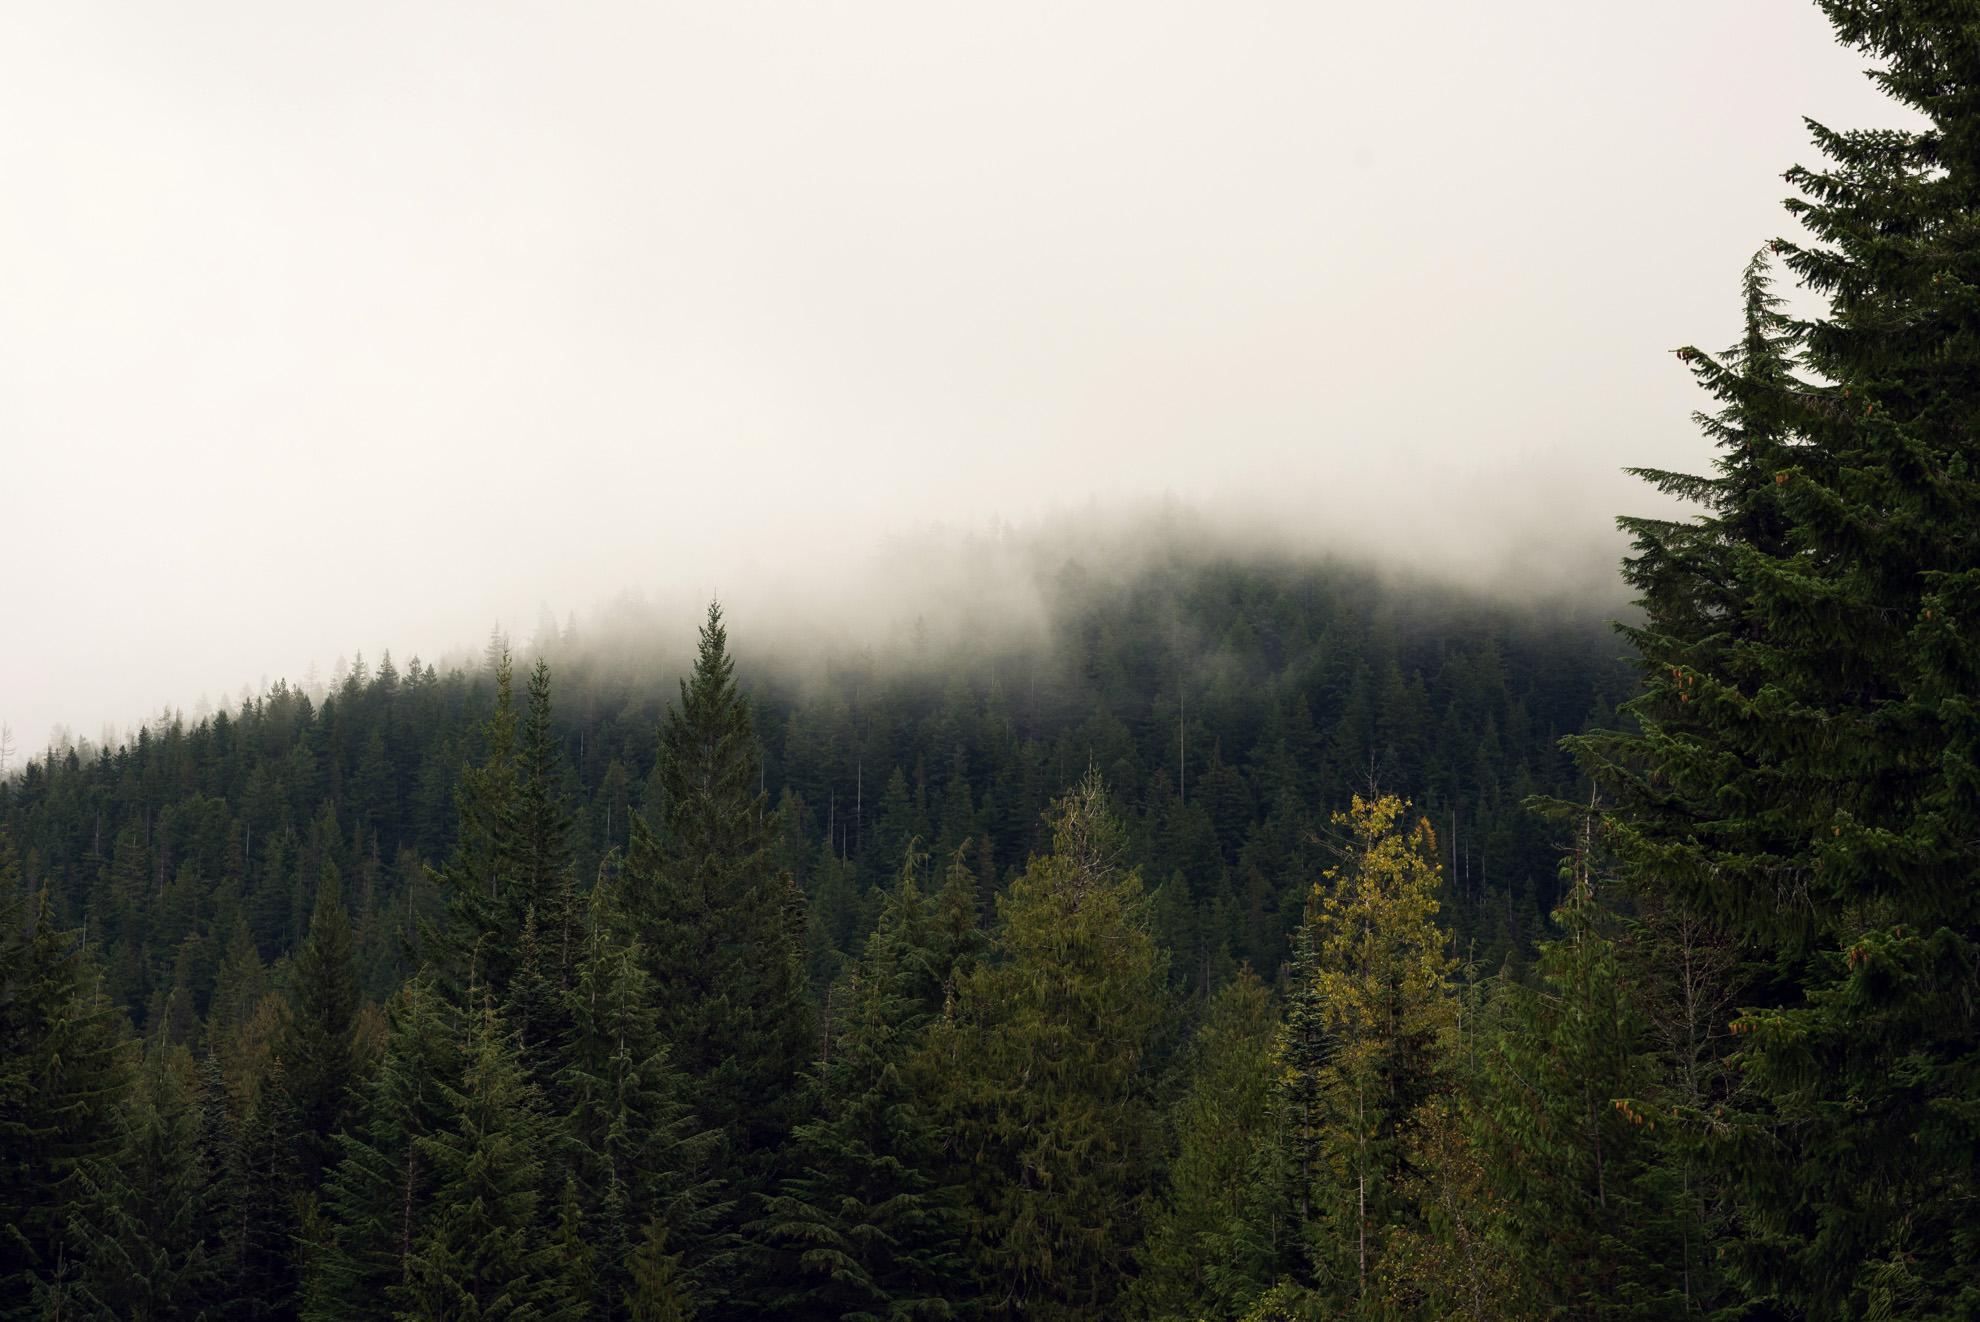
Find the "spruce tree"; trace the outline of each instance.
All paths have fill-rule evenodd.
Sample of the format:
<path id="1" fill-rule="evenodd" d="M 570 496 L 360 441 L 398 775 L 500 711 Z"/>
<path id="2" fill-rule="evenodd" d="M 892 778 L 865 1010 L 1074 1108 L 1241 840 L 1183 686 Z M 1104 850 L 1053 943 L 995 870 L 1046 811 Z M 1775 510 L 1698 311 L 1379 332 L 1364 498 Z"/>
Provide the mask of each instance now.
<path id="1" fill-rule="evenodd" d="M 687 1304 L 721 1298 L 732 1286 L 733 1256 L 717 1227 L 733 1209 L 722 1201 L 712 1160 L 721 1135 L 703 1131 L 683 1100 L 687 1083 L 672 1065 L 639 946 L 624 939 L 610 884 L 603 881 L 593 893 L 564 1007 L 571 1031 L 555 1089 L 567 1108 L 561 1118 L 562 1160 L 593 1262 L 590 1286 L 598 1318 L 629 1317 L 638 1288 L 639 1255 L 650 1231 L 663 1235 L 676 1260 L 686 1251 L 697 1267 L 667 1277 Z"/>
<path id="2" fill-rule="evenodd" d="M 1421 1303 L 1422 1288 L 1390 1256 L 1395 1243 L 1421 1230 L 1425 1213 L 1419 1198 L 1426 1153 L 1426 1126 L 1436 1102 L 1450 1089 L 1448 1056 L 1455 1015 L 1444 935 L 1434 922 L 1438 873 L 1427 822 L 1410 831 L 1401 824 L 1406 805 L 1392 795 L 1369 801 L 1355 795 L 1350 811 L 1334 817 L 1353 837 L 1343 866 L 1327 873 L 1331 886 L 1317 889 L 1302 936 L 1298 966 L 1281 1039 L 1281 1086 L 1293 1185 L 1292 1201 L 1310 1263 L 1303 1287 L 1332 1314 L 1380 1315 Z"/>
<path id="3" fill-rule="evenodd" d="M 432 1173 L 431 1209 L 406 1261 L 406 1283 L 395 1291 L 404 1314 L 424 1318 L 550 1319 L 574 1317 L 573 1291 L 550 1233 L 552 1224 L 544 1188 L 544 1157 L 552 1136 L 538 1098 L 518 1066 L 510 1033 L 486 998 L 470 1015 L 461 1050 L 459 1084 L 439 1084 L 448 1122 L 412 1142 Z"/>
<path id="4" fill-rule="evenodd" d="M 1590 1320 L 1674 1318 L 1689 1314 L 1687 1240 L 1696 1243 L 1699 1228 L 1688 1224 L 1676 1147 L 1679 1137 L 1664 1106 L 1659 1073 L 1637 998 L 1583 867 L 1576 867 L 1569 899 L 1558 915 L 1566 931 L 1543 950 L 1538 966 L 1542 989 L 1515 986 L 1508 991 L 1508 1025 L 1487 1058 L 1481 1136 L 1499 1201 L 1499 1238 L 1507 1248 L 1522 1312 Z"/>
<path id="5" fill-rule="evenodd" d="M 649 1225 L 643 1238 L 628 1258 L 629 1283 L 626 1290 L 624 1317 L 630 1322 L 689 1322 L 695 1315 L 695 1307 L 681 1270 L 681 1253 L 667 1253 L 667 1233 L 665 1227 L 656 1222 Z"/>
<path id="6" fill-rule="evenodd" d="M 912 849 L 861 956 L 833 988 L 814 1078 L 821 1113 L 796 1130 L 789 1163 L 794 1169 L 754 1230 L 786 1260 L 772 1304 L 777 1316 L 864 1321 L 952 1317 L 964 1295 L 958 1190 L 941 1182 L 941 1136 L 909 1069 L 912 1052 L 943 1007 L 959 964 L 966 968 L 980 952 L 981 937 L 973 922 L 975 878 L 959 849 L 939 897 L 925 897 L 919 878 L 924 857 Z"/>
<path id="7" fill-rule="evenodd" d="M 570 813 L 563 791 L 564 759 L 551 729 L 551 678 L 547 662 L 539 658 L 529 678 L 517 760 L 519 776 L 512 875 L 504 901 L 507 930 L 518 932 L 526 915 L 532 915 L 544 946 L 544 974 L 561 987 L 567 983 L 573 948 L 583 915 L 574 902 L 578 892 L 571 872 L 569 851 Z"/>
<path id="8" fill-rule="evenodd" d="M 494 656 L 495 699 L 493 712 L 482 728 L 484 755 L 480 765 L 462 767 L 456 801 L 459 824 L 454 856 L 442 870 L 427 869 L 427 876 L 446 899 L 446 922 L 437 925 L 421 924 L 422 943 L 444 989 L 462 1006 L 470 985 L 505 993 L 517 958 L 518 921 L 527 905 L 517 906 L 516 866 L 520 788 L 516 742 L 518 715 L 513 701 L 511 660 L 505 648 Z"/>
<path id="9" fill-rule="evenodd" d="M 1139 873 L 1119 866 L 1124 839 L 1096 774 L 1091 773 L 1053 808 L 1054 852 L 1034 860 L 999 903 L 1001 925 L 992 958 L 958 981 L 951 1013 L 935 1024 L 915 1066 L 927 1085 L 965 1192 L 965 1235 L 986 1311 L 993 1316 L 1053 1319 L 1109 1316 L 1119 1306 L 1142 1229 L 1158 1150 L 1148 1057 L 1165 1013 L 1162 960 L 1150 932 Z"/>
<path id="10" fill-rule="evenodd" d="M 74 1300 L 79 1311 L 140 1322 L 197 1316 L 222 1300 L 217 1259 L 220 1240 L 213 1170 L 188 1055 L 155 1041 L 146 1053 L 122 1112 L 122 1142 L 114 1152 L 88 1160 L 79 1167 L 81 1196 L 68 1224 L 82 1267 Z"/>
<path id="11" fill-rule="evenodd" d="M 30 902 L 31 921 L 23 921 L 17 869 L 9 841 L 0 835 L 0 1318 L 35 1318 L 64 1309 L 83 1268 L 83 1250 L 71 1232 L 71 1221 L 83 1204 L 86 1169 L 113 1154 L 120 1143 L 122 1113 L 133 1081 L 129 1050 L 116 1015 L 84 961 L 78 936 L 57 929 L 50 895 L 42 890 Z"/>
<path id="12" fill-rule="evenodd" d="M 711 603 L 693 673 L 680 682 L 680 706 L 669 711 L 661 733 L 660 775 L 665 829 L 658 836 L 636 819 L 623 875 L 624 907 L 643 950 L 675 1065 L 689 1078 L 688 1100 L 700 1121 L 724 1136 L 723 1166 L 740 1200 L 772 1187 L 775 1157 L 807 1107 L 800 1072 L 816 1039 L 802 965 L 803 918 L 793 880 L 770 869 L 773 828 L 760 788 L 760 760 L 749 702 L 736 683 L 720 609 Z"/>
<path id="13" fill-rule="evenodd" d="M 454 1121 L 445 1087 L 459 1088 L 460 1044 L 430 975 L 422 973 L 410 980 L 392 1000 L 386 1049 L 349 1130 L 337 1136 L 340 1159 L 327 1173 L 321 1197 L 332 1231 L 331 1241 L 317 1259 L 306 1289 L 303 1316 L 315 1322 L 385 1322 L 396 1317 L 411 1285 L 413 1254 L 435 1213 L 436 1168 L 420 1144 Z"/>
<path id="14" fill-rule="evenodd" d="M 1749 279 L 1747 336 L 1727 355 L 1680 351 L 1723 407 L 1706 425 L 1721 451 L 1712 476 L 1647 475 L 1704 507 L 1694 523 L 1626 519 L 1637 548 L 1624 573 L 1642 595 L 1644 622 L 1626 631 L 1641 655 L 1644 690 L 1629 706 L 1633 731 L 1579 742 L 1584 762 L 1615 799 L 1610 842 L 1638 886 L 1750 944 L 1774 965 L 1740 1022 L 1744 1072 L 1763 1110 L 1721 1147 L 1723 1168 L 1740 1183 L 1746 1232 L 1730 1257 L 1751 1292 L 1811 1318 L 1955 1314 L 1980 1296 L 1980 1110 L 1980 889 L 1980 729 L 1971 718 L 1980 671 L 1974 621 L 1980 618 L 1980 477 L 1974 427 L 1980 389 L 1980 341 L 1971 334 L 1980 269 L 1980 40 L 1967 3 L 1822 0 L 1841 40 L 1879 61 L 1875 82 L 1924 124 L 1917 129 L 1838 132 L 1810 125 L 1827 165 L 1787 172 L 1801 196 L 1788 204 L 1812 240 L 1770 245 L 1827 310 L 1800 322 L 1769 304 L 1758 270 Z"/>
<path id="15" fill-rule="evenodd" d="M 252 1098 L 226 1152 L 221 1179 L 226 1222 L 222 1243 L 222 1274 L 226 1291 L 225 1317 L 243 1322 L 275 1322 L 296 1317 L 301 1270 L 297 1248 L 302 1229 L 297 1200 L 303 1191 L 301 1175 L 301 1122 L 288 1088 L 283 1060 L 272 1058 L 254 1085 Z"/>
<path id="16" fill-rule="evenodd" d="M 1153 1215 L 1134 1294 L 1150 1319 L 1237 1318 L 1278 1278 L 1282 1264 L 1274 1259 L 1271 1218 L 1278 1209 L 1270 1180 L 1261 1180 L 1260 1150 L 1274 1140 L 1275 1047 L 1280 1028 L 1277 1011 L 1266 986 L 1245 965 L 1238 978 L 1214 995 L 1194 1044 L 1187 1090 L 1177 1102 L 1171 1121 L 1174 1149 L 1167 1166 L 1166 1186 Z"/>
<path id="17" fill-rule="evenodd" d="M 297 954 L 293 976 L 296 1001 L 281 1047 L 288 1090 L 301 1131 L 301 1177 L 305 1185 L 313 1188 L 337 1151 L 334 1136 L 349 1113 L 351 1089 L 361 1064 L 356 1036 L 357 1019 L 363 1000 L 354 963 L 352 942 L 337 869 L 326 860 L 319 884 L 309 932 Z"/>

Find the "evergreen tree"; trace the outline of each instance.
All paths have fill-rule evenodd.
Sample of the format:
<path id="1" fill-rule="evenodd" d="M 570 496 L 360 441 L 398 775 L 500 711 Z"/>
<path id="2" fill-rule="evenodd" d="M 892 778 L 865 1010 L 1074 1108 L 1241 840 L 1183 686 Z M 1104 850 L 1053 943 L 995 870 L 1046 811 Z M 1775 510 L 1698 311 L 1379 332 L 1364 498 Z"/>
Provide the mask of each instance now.
<path id="1" fill-rule="evenodd" d="M 1501 1193 L 1500 1236 L 1508 1247 L 1524 1313 L 1589 1320 L 1679 1317 L 1689 1313 L 1685 1274 L 1690 1267 L 1684 1201 L 1671 1143 L 1677 1136 L 1658 1102 L 1661 1082 L 1634 992 L 1613 941 L 1606 934 L 1584 860 L 1574 870 L 1571 895 L 1559 914 L 1566 933 L 1544 949 L 1538 967 L 1544 991 L 1515 986 L 1508 991 L 1510 1024 L 1488 1058 L 1482 1141 L 1490 1157 L 1491 1178 Z"/>
<path id="2" fill-rule="evenodd" d="M 628 1284 L 625 1316 L 629 1322 L 690 1322 L 696 1310 L 681 1275 L 681 1253 L 666 1253 L 666 1230 L 657 1223 L 649 1225 L 644 1238 L 627 1259 Z"/>
<path id="3" fill-rule="evenodd" d="M 93 1158 L 79 1166 L 81 1195 L 68 1227 L 81 1259 L 78 1288 L 72 1302 L 77 1312 L 138 1322 L 200 1316 L 208 1305 L 219 1301 L 216 1258 L 220 1240 L 212 1165 L 196 1092 L 187 1077 L 194 1066 L 183 1050 L 154 1043 L 146 1053 L 123 1111 L 123 1139 L 116 1152 Z"/>
<path id="4" fill-rule="evenodd" d="M 1270 1219 L 1279 1210 L 1270 1194 L 1273 1181 L 1261 1178 L 1260 1149 L 1274 1140 L 1274 1046 L 1279 1033 L 1278 1017 L 1268 989 L 1246 966 L 1238 979 L 1215 994 L 1195 1041 L 1188 1088 L 1177 1103 L 1172 1120 L 1174 1151 L 1168 1164 L 1166 1188 L 1153 1215 L 1134 1292 L 1148 1318 L 1166 1320 L 1237 1317 L 1278 1278 Z"/>
<path id="5" fill-rule="evenodd" d="M 769 1187 L 774 1159 L 806 1107 L 799 1073 L 815 1039 L 802 965 L 803 924 L 793 881 L 768 866 L 774 823 L 768 820 L 750 706 L 736 684 L 719 607 L 711 603 L 694 672 L 680 683 L 680 705 L 670 710 L 662 730 L 660 771 L 665 828 L 659 837 L 637 820 L 622 880 L 627 914 L 645 955 L 675 1063 L 690 1080 L 688 1100 L 701 1122 L 725 1136 L 724 1164 L 739 1198 Z"/>
<path id="6" fill-rule="evenodd" d="M 481 731 L 485 754 L 480 766 L 463 766 L 456 801 L 459 823 L 455 854 L 443 870 L 427 869 L 427 878 L 445 895 L 447 922 L 437 925 L 421 924 L 422 943 L 444 986 L 462 1005 L 470 984 L 504 994 L 519 952 L 517 923 L 528 904 L 517 906 L 516 863 L 520 790 L 516 751 L 517 713 L 513 702 L 510 657 L 505 649 L 494 657 L 495 708 Z"/>
<path id="7" fill-rule="evenodd" d="M 1419 1304 L 1421 1290 L 1386 1261 L 1394 1238 L 1418 1228 L 1424 1215 L 1413 1193 L 1423 1169 L 1424 1127 L 1433 1102 L 1448 1089 L 1447 1052 L 1455 1018 L 1444 935 L 1432 921 L 1437 911 L 1435 847 L 1426 822 L 1409 832 L 1399 827 L 1406 806 L 1393 796 L 1367 801 L 1355 795 L 1350 811 L 1335 818 L 1354 838 L 1345 867 L 1331 871 L 1309 919 L 1301 972 L 1306 984 L 1289 1002 L 1281 1066 L 1294 1089 L 1285 1118 L 1299 1131 L 1290 1137 L 1314 1293 L 1337 1312 L 1382 1315 Z"/>
<path id="8" fill-rule="evenodd" d="M 950 1317 L 957 1311 L 963 1267 L 956 1190 L 939 1185 L 941 1136 L 916 1091 L 908 1068 L 911 1052 L 942 1009 L 956 969 L 978 956 L 981 939 L 974 923 L 975 878 L 960 849 L 933 907 L 920 889 L 921 856 L 912 850 L 860 959 L 832 989 L 820 1058 L 813 1069 L 821 1114 L 796 1130 L 790 1161 L 795 1169 L 755 1230 L 791 1261 L 781 1275 L 788 1283 L 771 1305 L 779 1317 L 877 1320 Z"/>
<path id="9" fill-rule="evenodd" d="M 672 1066 L 639 947 L 621 938 L 622 918 L 614 911 L 609 881 L 595 889 L 566 1003 L 571 1035 L 556 1089 L 569 1108 L 562 1120 L 564 1155 L 587 1243 L 595 1260 L 591 1275 L 596 1317 L 631 1317 L 639 1287 L 635 1260 L 651 1230 L 676 1245 L 674 1260 L 691 1244 L 698 1270 L 693 1277 L 669 1268 L 670 1286 L 686 1304 L 722 1297 L 733 1283 L 723 1275 L 734 1266 L 716 1226 L 731 1209 L 721 1201 L 711 1159 L 721 1136 L 701 1131 L 683 1099 L 686 1083 Z"/>
<path id="10" fill-rule="evenodd" d="M 999 904 L 1001 925 L 993 958 L 958 981 L 951 1013 L 935 1025 L 916 1065 L 926 1080 L 966 1191 L 965 1232 L 986 1310 L 994 1316 L 1052 1318 L 1105 1317 L 1118 1306 L 1138 1242 L 1158 1147 L 1147 1072 L 1149 1051 L 1164 1014 L 1162 962 L 1148 929 L 1139 873 L 1118 866 L 1123 838 L 1095 773 L 1054 805 L 1054 852 L 1034 860 Z"/>
<path id="11" fill-rule="evenodd" d="M 546 974 L 560 986 L 567 981 L 574 943 L 583 915 L 574 902 L 576 893 L 569 856 L 570 811 L 563 793 L 564 760 L 551 728 L 551 687 L 548 663 L 540 658 L 530 674 L 518 759 L 519 780 L 515 828 L 513 876 L 504 899 L 507 931 L 519 931 L 526 915 L 532 915 L 547 945 Z"/>
<path id="12" fill-rule="evenodd" d="M 293 973 L 296 1002 L 281 1048 L 289 1096 L 294 1106 L 301 1139 L 301 1180 L 313 1188 L 336 1152 L 335 1135 L 350 1111 L 350 1089 L 356 1081 L 361 1061 L 357 1038 L 357 1019 L 363 1000 L 354 963 L 352 940 L 336 867 L 325 861 L 308 934 L 298 952 Z"/>
<path id="13" fill-rule="evenodd" d="M 431 1209 L 406 1261 L 406 1283 L 397 1292 L 404 1314 L 429 1319 L 554 1319 L 575 1316 L 571 1284 L 558 1269 L 560 1256 L 551 1238 L 543 1186 L 543 1155 L 550 1141 L 549 1125 L 519 1067 L 507 1029 L 486 999 L 470 1017 L 463 1045 L 459 1085 L 438 1084 L 449 1121 L 434 1132 L 414 1138 L 414 1146 L 432 1174 Z"/>
<path id="14" fill-rule="evenodd" d="M 86 1169 L 118 1150 L 121 1114 L 132 1082 L 129 1052 L 114 1010 L 98 989 L 75 936 L 58 930 L 50 896 L 44 889 L 31 900 L 31 921 L 23 922 L 18 870 L 9 841 L 0 835 L 0 1155 L 0 1317 L 28 1319 L 61 1312 L 83 1270 L 82 1247 L 74 1242 L 70 1223 L 84 1204 Z"/>
<path id="15" fill-rule="evenodd" d="M 1802 196 L 1789 206 L 1814 241 L 1773 245 L 1805 287 L 1829 300 L 1825 316 L 1788 322 L 1750 274 L 1747 337 L 1727 356 L 1681 351 L 1724 407 L 1706 426 L 1721 448 L 1714 476 L 1647 475 L 1704 506 L 1694 524 L 1629 519 L 1638 554 L 1624 568 L 1646 611 L 1628 634 L 1641 653 L 1645 689 L 1630 705 L 1636 731 L 1580 742 L 1580 754 L 1616 800 L 1610 840 L 1637 885 L 1765 951 L 1775 968 L 1741 1023 L 1745 1073 L 1765 1109 L 1721 1148 L 1725 1171 L 1741 1185 L 1746 1232 L 1732 1257 L 1750 1292 L 1809 1318 L 1956 1315 L 1980 1297 L 1980 1111 L 1980 893 L 1972 886 L 1980 844 L 1980 764 L 1970 712 L 1980 673 L 1972 623 L 1980 589 L 1980 484 L 1973 428 L 1980 347 L 1969 332 L 1980 247 L 1980 49 L 1968 4 L 1822 0 L 1841 40 L 1879 60 L 1876 83 L 1924 122 L 1918 129 L 1840 132 L 1812 125 L 1827 167 L 1788 171 Z"/>
<path id="16" fill-rule="evenodd" d="M 431 977 L 421 974 L 406 984 L 392 1001 L 388 1042 L 375 1075 L 364 1090 L 363 1103 L 350 1129 L 338 1136 L 340 1159 L 327 1173 L 321 1197 L 333 1234 L 311 1273 L 303 1315 L 314 1322 L 385 1322 L 396 1317 L 411 1285 L 413 1253 L 434 1214 L 436 1179 L 433 1165 L 421 1145 L 455 1120 L 442 1087 L 459 1085 L 459 1046 Z"/>
<path id="17" fill-rule="evenodd" d="M 568 1007 L 558 987 L 556 934 L 549 934 L 550 950 L 538 928 L 536 911 L 524 911 L 515 940 L 517 952 L 508 989 L 501 1006 L 503 1020 L 513 1031 L 518 1062 L 532 1086 L 541 1094 L 547 1111 L 556 1112 L 561 1070 L 566 1065 L 570 1031 Z"/>
<path id="18" fill-rule="evenodd" d="M 221 1195 L 226 1212 L 222 1268 L 227 1300 L 226 1316 L 249 1322 L 267 1322 L 295 1318 L 301 1266 L 297 1251 L 302 1228 L 298 1199 L 303 1192 L 301 1173 L 301 1122 L 288 1088 L 284 1062 L 277 1056 L 267 1063 L 225 1156 Z"/>

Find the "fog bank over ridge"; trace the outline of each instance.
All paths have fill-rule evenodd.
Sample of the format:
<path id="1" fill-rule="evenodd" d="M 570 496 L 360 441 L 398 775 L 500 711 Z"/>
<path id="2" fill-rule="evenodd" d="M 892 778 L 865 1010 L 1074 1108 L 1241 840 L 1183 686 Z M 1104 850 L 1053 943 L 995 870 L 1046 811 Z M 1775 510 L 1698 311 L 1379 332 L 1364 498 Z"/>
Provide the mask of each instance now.
<path id="1" fill-rule="evenodd" d="M 642 683 L 685 669 L 709 601 L 721 601 L 736 654 L 749 672 L 803 682 L 821 666 L 863 653 L 891 665 L 968 659 L 974 652 L 1019 653 L 1049 644 L 1050 610 L 1068 590 L 1102 593 L 1127 588 L 1149 572 L 1229 561 L 1294 569 L 1324 564 L 1373 577 L 1399 597 L 1470 601 L 1594 619 L 1627 613 L 1626 594 L 1614 567 L 1625 543 L 1564 509 L 1557 520 L 1536 516 L 1494 532 L 1489 523 L 1545 495 L 1523 474 L 1496 492 L 1488 482 L 1415 489 L 1410 510 L 1345 499 L 1187 502 L 1170 495 L 1138 502 L 1098 500 L 1046 511 L 1023 521 L 931 522 L 891 532 L 839 555 L 813 557 L 804 565 L 759 560 L 696 583 L 662 578 L 605 595 L 546 598 L 532 607 L 491 597 L 490 623 L 449 634 L 430 628 L 344 647 L 333 642 L 295 666 L 227 684 L 190 683 L 150 711 L 90 723 L 90 696 L 35 735 L 16 722 L 13 766 L 53 745 L 111 746 L 176 715 L 192 722 L 283 682 L 321 701 L 358 662 L 374 672 L 387 655 L 402 670 L 415 656 L 444 673 L 481 668 L 492 635 L 503 636 L 523 665 L 545 655 L 556 665 L 578 660 Z M 1659 499 L 1649 492 L 1636 511 L 1647 512 Z"/>
<path id="2" fill-rule="evenodd" d="M 1660 507 L 1620 466 L 1697 470 L 1710 456 L 1689 416 L 1703 402 L 1674 346 L 1722 347 L 1739 334 L 1739 271 L 1767 239 L 1795 233 L 1780 172 L 1816 160 L 1803 115 L 1841 130 L 1904 122 L 1807 0 L 1688 0 L 1638 7 L 1541 0 L 1347 10 L 1252 0 L 1201 8 L 1021 0 L 983 8 L 745 0 L 714 7 L 582 2 L 537 12 L 450 1 L 305 9 L 208 0 L 157 10 L 82 0 L 21 11 L 0 61 L 0 490 L 17 569 L 0 577 L 0 716 L 26 751 L 62 722 L 83 733 L 333 667 L 338 655 L 479 653 L 492 619 L 526 642 L 545 603 L 564 620 L 633 587 L 686 630 L 713 593 L 732 603 L 739 640 L 883 636 L 897 615 L 939 616 L 947 593 L 1015 622 L 1045 546 L 1092 537 L 1101 573 L 1169 500 L 1233 555 L 1338 555 L 1492 591 L 1599 599 L 1614 591 L 1614 515 Z"/>
<path id="3" fill-rule="evenodd" d="M 1399 593 L 1426 591 L 1579 613 L 1622 614 L 1629 598 L 1616 570 L 1627 543 L 1612 527 L 1590 526 L 1584 512 L 1570 505 L 1553 520 L 1538 512 L 1507 527 L 1482 526 L 1535 499 L 1535 492 L 1481 481 L 1448 493 L 1448 505 L 1426 490 L 1413 509 L 1393 509 L 1376 500 L 1357 501 L 1345 490 L 1311 503 L 1257 499 L 1186 503 L 1169 496 L 1136 503 L 1091 501 L 1078 508 L 1053 510 L 1022 523 L 927 524 L 883 537 L 861 560 L 827 574 L 790 572 L 715 586 L 740 645 L 754 643 L 778 654 L 897 645 L 919 623 L 943 647 L 1043 636 L 1048 604 L 1068 566 L 1096 591 L 1126 585 L 1153 567 L 1223 561 L 1297 565 L 1325 562 L 1373 574 Z M 699 620 L 701 603 L 677 593 L 660 596 L 685 622 Z M 1634 512 L 1668 512 L 1672 505 L 1651 492 Z M 1459 498 L 1478 511 L 1469 518 L 1455 506 Z"/>

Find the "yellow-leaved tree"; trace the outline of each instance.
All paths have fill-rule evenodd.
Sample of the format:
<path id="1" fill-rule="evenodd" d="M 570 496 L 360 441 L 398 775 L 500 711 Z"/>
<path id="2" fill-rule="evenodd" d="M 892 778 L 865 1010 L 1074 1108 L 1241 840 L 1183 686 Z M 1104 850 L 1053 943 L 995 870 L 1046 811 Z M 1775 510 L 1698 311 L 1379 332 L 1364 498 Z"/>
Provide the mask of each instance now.
<path id="1" fill-rule="evenodd" d="M 1357 798 L 1334 822 L 1351 833 L 1345 862 L 1315 888 L 1300 937 L 1279 1050 L 1279 1084 L 1295 1211 L 1301 1221 L 1312 1275 L 1297 1291 L 1309 1311 L 1382 1316 L 1416 1310 L 1423 1288 L 1396 1258 L 1405 1244 L 1414 1259 L 1428 1224 L 1423 1202 L 1445 1133 L 1434 1108 L 1451 1091 L 1448 1065 L 1457 1015 L 1445 935 L 1436 924 L 1438 873 L 1435 844 L 1427 820 L 1405 827 L 1406 803 L 1394 797 Z M 1265 1307 L 1287 1308 L 1289 1290 L 1281 1289 Z"/>

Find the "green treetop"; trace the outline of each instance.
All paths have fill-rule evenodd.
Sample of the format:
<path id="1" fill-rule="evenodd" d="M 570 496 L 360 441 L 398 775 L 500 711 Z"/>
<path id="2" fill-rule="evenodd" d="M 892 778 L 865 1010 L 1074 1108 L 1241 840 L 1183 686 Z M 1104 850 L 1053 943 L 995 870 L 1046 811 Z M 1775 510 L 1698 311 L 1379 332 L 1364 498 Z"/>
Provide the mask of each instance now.
<path id="1" fill-rule="evenodd" d="M 1146 1062 L 1165 1010 L 1161 956 L 1150 933 L 1139 873 L 1120 867 L 1122 836 L 1096 774 L 1091 774 L 1054 807 L 1054 851 L 1033 861 L 998 904 L 1001 924 L 992 958 L 958 981 L 951 1013 L 934 1026 L 917 1066 L 933 1083 L 935 1104 L 967 1186 L 966 1232 L 985 1306 L 994 1316 L 1050 1319 L 1107 1317 L 1119 1306 L 1141 1231 L 1159 1149 Z"/>
<path id="2" fill-rule="evenodd" d="M 670 710 L 660 735 L 664 829 L 658 837 L 637 820 L 621 886 L 628 918 L 643 948 L 675 1065 L 690 1078 L 689 1101 L 702 1122 L 724 1132 L 732 1160 L 745 1169 L 760 1166 L 788 1134 L 803 1105 L 797 1077 L 815 1039 L 802 968 L 802 919 L 791 880 L 770 869 L 772 826 L 760 784 L 760 760 L 749 703 L 737 686 L 720 609 L 711 603 L 694 672 L 680 683 L 680 705 Z"/>

